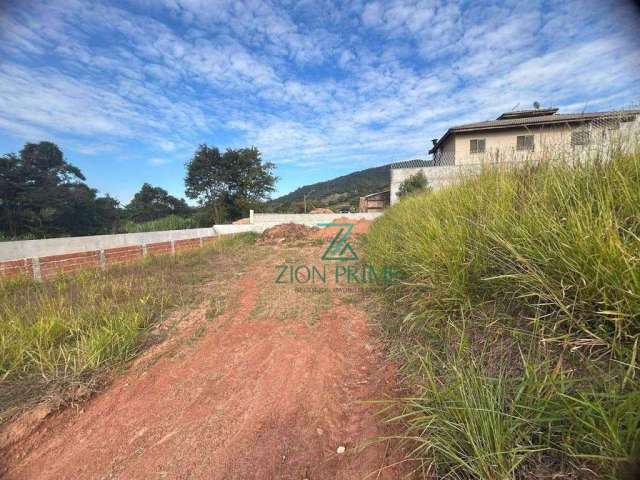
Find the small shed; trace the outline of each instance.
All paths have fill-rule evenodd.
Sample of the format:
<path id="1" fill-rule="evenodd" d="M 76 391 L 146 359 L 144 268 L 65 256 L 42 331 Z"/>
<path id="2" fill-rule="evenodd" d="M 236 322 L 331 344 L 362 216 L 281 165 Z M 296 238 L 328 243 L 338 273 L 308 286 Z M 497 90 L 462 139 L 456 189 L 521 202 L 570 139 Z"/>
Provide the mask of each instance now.
<path id="1" fill-rule="evenodd" d="M 373 193 L 359 198 L 359 212 L 373 212 L 382 211 L 390 205 L 390 190 L 385 190 L 385 191 Z"/>

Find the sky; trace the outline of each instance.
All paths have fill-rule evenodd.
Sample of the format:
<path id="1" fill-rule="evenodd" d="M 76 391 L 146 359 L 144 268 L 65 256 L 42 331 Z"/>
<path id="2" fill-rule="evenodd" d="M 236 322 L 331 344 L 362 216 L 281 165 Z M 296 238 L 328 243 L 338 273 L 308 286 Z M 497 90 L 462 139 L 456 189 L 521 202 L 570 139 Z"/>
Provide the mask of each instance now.
<path id="1" fill-rule="evenodd" d="M 426 157 L 432 138 L 440 137 L 451 125 L 495 118 L 506 110 L 530 108 L 534 101 L 569 112 L 606 110 L 640 103 L 640 9 L 631 1 L 602 0 L 528 1 L 388 0 L 384 1 L 142 0 L 117 1 L 61 0 L 54 1 L 0 0 L 0 153 L 17 152 L 25 142 L 52 141 L 59 145 L 68 160 L 81 168 L 89 185 L 126 203 L 145 181 L 179 196 L 184 196 L 184 166 L 200 143 L 225 149 L 255 145 L 277 167 L 278 183 L 275 197 L 309 183 L 400 160 Z"/>

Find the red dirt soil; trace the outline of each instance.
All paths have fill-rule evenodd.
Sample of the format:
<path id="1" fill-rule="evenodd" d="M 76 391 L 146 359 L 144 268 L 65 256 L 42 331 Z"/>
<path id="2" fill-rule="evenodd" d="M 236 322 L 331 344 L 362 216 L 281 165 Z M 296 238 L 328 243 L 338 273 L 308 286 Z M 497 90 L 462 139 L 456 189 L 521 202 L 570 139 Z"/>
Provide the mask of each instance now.
<path id="1" fill-rule="evenodd" d="M 374 437 L 387 434 L 375 413 L 381 406 L 365 402 L 382 399 L 395 388 L 396 367 L 385 361 L 382 348 L 371 332 L 366 314 L 356 307 L 331 297 L 329 306 L 322 310 L 314 326 L 301 317 L 285 320 L 269 317 L 255 319 L 252 314 L 266 285 L 273 289 L 273 265 L 265 259 L 237 281 L 237 301 L 225 313 L 210 322 L 191 344 L 156 357 L 143 368 L 137 361 L 105 391 L 93 397 L 79 410 L 69 408 L 44 420 L 34 433 L 0 453 L 0 477 L 7 479 L 135 478 L 244 479 L 324 479 L 397 478 L 399 474 L 387 454 L 387 444 L 376 443 L 364 449 L 356 448 Z M 339 446 L 346 446 L 345 454 L 335 453 Z"/>
<path id="2" fill-rule="evenodd" d="M 342 217 L 332 221 L 332 223 L 337 224 L 352 224 L 353 226 L 351 233 L 351 235 L 357 235 L 367 233 L 368 229 L 372 222 L 367 220 L 361 219 L 356 221 Z M 336 227 L 324 227 L 315 232 L 313 236 L 317 238 L 331 238 L 335 235 L 338 230 Z"/>

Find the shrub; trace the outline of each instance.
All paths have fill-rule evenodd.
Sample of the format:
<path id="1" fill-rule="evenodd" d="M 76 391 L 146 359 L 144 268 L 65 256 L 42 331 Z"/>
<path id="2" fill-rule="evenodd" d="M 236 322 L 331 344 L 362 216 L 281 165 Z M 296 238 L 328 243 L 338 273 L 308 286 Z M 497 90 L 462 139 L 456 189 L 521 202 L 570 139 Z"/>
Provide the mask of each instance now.
<path id="1" fill-rule="evenodd" d="M 158 231 L 174 230 L 196 228 L 199 226 L 195 219 L 187 217 L 182 217 L 175 215 L 170 215 L 159 219 L 140 223 L 136 223 L 131 221 L 127 222 L 123 225 L 123 231 L 126 233 L 132 233 Z"/>
<path id="2" fill-rule="evenodd" d="M 431 448 L 414 450 L 414 455 L 450 477 L 467 476 L 484 479 L 513 478 L 524 471 L 534 471 L 551 458 L 555 469 L 567 462 L 573 469 L 594 468 L 601 476 L 616 475 L 616 467 L 637 454 L 639 446 L 640 407 L 637 352 L 640 333 L 640 152 L 628 155 L 618 154 L 608 162 L 593 159 L 573 165 L 548 159 L 540 163 L 485 169 L 478 175 L 428 195 L 412 196 L 393 207 L 372 225 L 364 247 L 369 261 L 401 271 L 405 281 L 387 291 L 387 298 L 405 310 L 406 317 L 387 328 L 404 347 L 408 369 L 437 354 L 447 358 L 440 365 L 440 384 L 423 367 L 413 380 L 424 393 L 403 406 L 411 436 Z M 509 369 L 496 371 L 496 356 L 477 353 L 481 345 L 494 352 L 509 351 L 499 364 Z M 543 365 L 548 369 L 528 378 L 529 365 Z M 458 416 L 480 407 L 477 416 L 467 415 L 462 422 Z M 527 433 L 525 437 L 512 435 L 512 429 Z M 473 446 L 464 442 L 474 436 Z M 503 437 L 500 445 L 494 435 Z M 539 392 L 551 392 L 547 398 Z"/>
<path id="3" fill-rule="evenodd" d="M 405 197 L 409 195 L 431 191 L 427 179 L 422 170 L 416 174 L 411 176 L 403 181 L 400 185 L 398 193 L 398 197 Z"/>

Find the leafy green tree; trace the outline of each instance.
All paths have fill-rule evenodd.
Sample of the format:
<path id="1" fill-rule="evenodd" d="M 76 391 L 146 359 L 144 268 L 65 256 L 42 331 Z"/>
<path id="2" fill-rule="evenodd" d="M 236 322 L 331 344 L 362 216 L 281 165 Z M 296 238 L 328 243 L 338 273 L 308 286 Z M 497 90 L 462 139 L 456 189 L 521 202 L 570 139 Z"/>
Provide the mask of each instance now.
<path id="1" fill-rule="evenodd" d="M 83 182 L 85 178 L 79 169 L 65 160 L 62 152 L 56 144 L 49 142 L 41 142 L 37 144 L 26 143 L 18 155 L 8 154 L 0 158 L 0 231 L 7 237 L 26 236 L 35 237 L 69 235 L 82 235 L 110 232 L 118 222 L 119 210 L 116 200 L 98 198 L 96 190 L 89 187 Z"/>
<path id="2" fill-rule="evenodd" d="M 171 195 L 165 190 L 159 187 L 154 187 L 148 183 L 144 183 L 139 192 L 136 193 L 131 201 L 126 207 L 127 215 L 129 219 L 139 223 L 159 219 L 170 215 L 187 216 L 191 213 L 191 209 L 187 204 L 184 199 L 179 199 Z"/>
<path id="3" fill-rule="evenodd" d="M 398 195 L 401 198 L 412 194 L 431 191 L 427 179 L 422 170 L 416 174 L 411 176 L 406 179 L 401 183 L 399 188 Z"/>
<path id="4" fill-rule="evenodd" d="M 247 214 L 249 209 L 265 199 L 274 189 L 274 185 L 277 179 L 272 173 L 275 167 L 272 163 L 262 161 L 259 150 L 255 148 L 227 149 L 222 155 L 217 147 L 209 147 L 205 144 L 199 146 L 191 160 L 187 164 L 187 174 L 185 180 L 187 196 L 192 199 L 197 199 L 201 205 L 211 206 L 215 223 L 221 223 L 227 220 L 233 220 Z"/>

